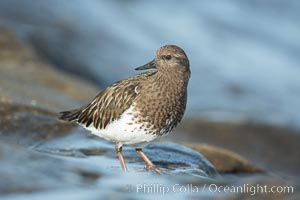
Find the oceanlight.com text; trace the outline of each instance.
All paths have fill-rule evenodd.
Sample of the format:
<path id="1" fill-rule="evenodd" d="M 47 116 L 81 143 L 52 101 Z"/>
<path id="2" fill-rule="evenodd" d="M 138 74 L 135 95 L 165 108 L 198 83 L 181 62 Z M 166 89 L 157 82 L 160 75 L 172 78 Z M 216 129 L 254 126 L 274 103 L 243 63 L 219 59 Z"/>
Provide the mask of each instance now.
<path id="1" fill-rule="evenodd" d="M 260 194 L 277 193 L 281 193 L 292 194 L 294 191 L 294 187 L 286 185 L 284 186 L 278 186 L 262 185 L 258 184 L 254 185 L 247 184 L 239 185 L 227 185 L 209 184 L 199 185 L 201 186 L 190 184 L 181 184 L 165 185 L 156 183 L 152 184 L 148 184 L 142 183 L 144 184 L 138 184 L 134 187 L 131 186 L 131 192 L 150 194 L 157 193 L 164 195 L 171 193 L 198 193 L 202 192 L 219 193 L 241 193 L 252 195 Z"/>

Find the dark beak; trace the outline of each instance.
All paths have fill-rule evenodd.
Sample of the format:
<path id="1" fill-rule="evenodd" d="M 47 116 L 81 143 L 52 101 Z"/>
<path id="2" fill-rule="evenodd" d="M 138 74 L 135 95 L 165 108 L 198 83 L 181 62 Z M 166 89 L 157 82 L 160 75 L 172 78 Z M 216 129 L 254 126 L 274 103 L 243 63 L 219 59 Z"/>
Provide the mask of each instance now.
<path id="1" fill-rule="evenodd" d="M 153 60 L 148 63 L 135 69 L 136 70 L 144 70 L 154 68 L 156 68 L 155 60 Z"/>

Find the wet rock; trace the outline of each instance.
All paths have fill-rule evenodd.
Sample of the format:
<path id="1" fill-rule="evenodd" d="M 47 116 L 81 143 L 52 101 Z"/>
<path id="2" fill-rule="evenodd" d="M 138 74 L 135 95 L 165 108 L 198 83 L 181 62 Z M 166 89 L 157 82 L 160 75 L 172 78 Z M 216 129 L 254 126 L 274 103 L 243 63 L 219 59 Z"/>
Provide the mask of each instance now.
<path id="1" fill-rule="evenodd" d="M 78 150 L 84 154 L 84 155 L 89 156 L 103 155 L 106 151 L 107 150 L 99 149 L 91 148 L 93 149 L 84 148 L 82 149 Z"/>
<path id="2" fill-rule="evenodd" d="M 144 150 L 145 154 L 151 158 L 152 162 L 156 163 L 159 167 L 160 166 L 164 167 L 170 170 L 180 171 L 181 168 L 185 169 L 194 170 L 198 169 L 202 170 L 202 175 L 210 177 L 218 176 L 218 173 L 213 165 L 204 157 L 199 153 L 189 148 L 173 143 L 168 143 L 162 142 L 164 143 L 150 143 Z"/>
<path id="3" fill-rule="evenodd" d="M 218 172 L 223 173 L 228 173 L 232 174 L 239 173 L 261 173 L 264 171 L 257 167 L 252 164 L 244 158 L 239 155 L 238 154 L 228 150 L 205 144 L 199 144 L 192 143 L 188 144 L 185 144 L 185 146 L 189 147 L 199 152 L 213 164 L 216 168 Z"/>
<path id="4" fill-rule="evenodd" d="M 15 143 L 20 144 L 27 146 L 35 145 L 44 141 L 50 140 L 56 137 L 60 137 L 70 133 L 70 130 L 75 127 L 72 124 L 62 123 L 57 119 L 57 114 L 51 112 L 43 109 L 30 106 L 22 105 L 17 105 L 4 103 L 0 103 L 0 138 L 8 140 Z"/>
<path id="5" fill-rule="evenodd" d="M 11 32 L 0 26 L 0 101 L 5 102 L 10 102 L 39 107 L 57 112 L 63 109 L 71 108 L 73 106 L 86 103 L 96 95 L 99 89 L 87 82 L 71 76 L 63 72 L 55 70 L 50 64 L 37 57 L 34 51 L 20 43 Z"/>
<path id="6" fill-rule="evenodd" d="M 300 148 L 299 144 L 300 138 L 300 133 L 295 129 L 284 127 L 260 124 L 250 123 L 213 122 L 199 119 L 186 119 L 176 131 L 178 132 L 172 135 L 174 141 L 189 143 L 196 143 L 198 142 L 220 147 L 234 152 L 247 159 L 250 163 L 254 163 L 257 167 L 266 171 L 273 172 L 279 174 L 288 174 L 299 175 L 300 160 L 298 159 L 300 156 Z"/>

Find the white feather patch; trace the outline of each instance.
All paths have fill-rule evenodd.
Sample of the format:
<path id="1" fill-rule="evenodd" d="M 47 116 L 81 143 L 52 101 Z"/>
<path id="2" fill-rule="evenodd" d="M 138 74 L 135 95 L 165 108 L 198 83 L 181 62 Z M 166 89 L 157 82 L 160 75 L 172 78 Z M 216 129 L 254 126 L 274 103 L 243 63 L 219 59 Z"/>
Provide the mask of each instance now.
<path id="1" fill-rule="evenodd" d="M 145 128 L 147 124 L 143 123 L 138 123 L 134 121 L 133 116 L 134 109 L 134 105 L 131 105 L 121 116 L 119 119 L 114 121 L 107 125 L 105 129 L 96 129 L 92 124 L 88 127 L 82 126 L 85 128 L 90 131 L 91 131 L 91 133 L 100 137 L 113 142 L 122 145 L 142 146 L 145 143 L 155 140 L 159 136 L 155 134 L 149 133 L 150 130 L 145 130 Z"/>

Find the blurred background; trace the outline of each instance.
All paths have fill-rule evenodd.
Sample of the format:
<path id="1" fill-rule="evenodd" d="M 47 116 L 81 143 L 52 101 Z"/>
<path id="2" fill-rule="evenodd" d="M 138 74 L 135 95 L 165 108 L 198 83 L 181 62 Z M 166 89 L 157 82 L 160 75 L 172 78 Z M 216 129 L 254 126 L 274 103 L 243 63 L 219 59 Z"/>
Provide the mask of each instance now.
<path id="1" fill-rule="evenodd" d="M 300 2 L 296 0 L 283 1 L 279 0 L 265 1 L 258 0 L 246 1 L 232 0 L 224 1 L 212 0 L 190 1 L 143 1 L 129 0 L 125 1 L 117 0 L 110 1 L 92 0 L 87 1 L 77 0 L 67 1 L 55 0 L 47 1 L 25 0 L 0 0 L 0 23 L 13 29 L 22 40 L 33 47 L 39 54 L 59 68 L 91 81 L 103 88 L 116 81 L 137 73 L 132 69 L 151 60 L 159 47 L 166 44 L 174 44 L 183 48 L 189 57 L 191 65 L 192 77 L 190 82 L 187 115 L 206 118 L 219 121 L 251 121 L 292 126 L 299 128 L 300 92 L 300 23 L 299 19 Z"/>

